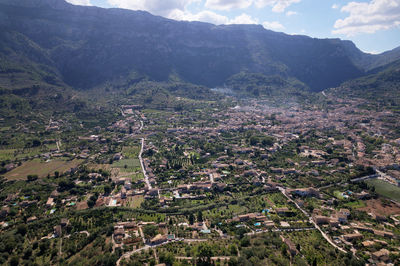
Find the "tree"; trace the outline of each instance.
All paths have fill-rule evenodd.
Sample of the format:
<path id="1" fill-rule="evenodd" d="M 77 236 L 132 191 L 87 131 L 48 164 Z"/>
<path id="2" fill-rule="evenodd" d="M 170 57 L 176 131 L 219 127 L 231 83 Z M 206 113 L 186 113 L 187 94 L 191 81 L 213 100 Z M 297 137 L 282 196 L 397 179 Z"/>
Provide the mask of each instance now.
<path id="1" fill-rule="evenodd" d="M 32 142 L 32 147 L 37 147 L 41 145 L 41 141 L 38 139 L 33 139 Z"/>
<path id="2" fill-rule="evenodd" d="M 314 258 L 312 264 L 312 266 L 317 266 L 317 260 L 318 259 Z"/>
<path id="3" fill-rule="evenodd" d="M 25 252 L 24 251 L 23 259 L 29 259 L 32 255 L 32 248 L 28 247 L 30 248 L 27 248 Z"/>
<path id="4" fill-rule="evenodd" d="M 10 262 L 10 266 L 18 266 L 19 264 L 19 257 L 15 255 L 16 256 L 12 256 Z"/>
<path id="5" fill-rule="evenodd" d="M 38 179 L 38 175 L 28 175 L 27 178 L 28 182 L 30 182 L 34 181 Z"/>
<path id="6" fill-rule="evenodd" d="M 202 213 L 203 212 L 199 211 L 197 217 L 198 222 L 203 222 L 203 218 Z"/>
<path id="7" fill-rule="evenodd" d="M 108 195 L 109 194 L 110 194 L 112 189 L 110 185 L 108 185 L 108 184 L 104 186 L 104 193 Z"/>
<path id="8" fill-rule="evenodd" d="M 169 266 L 174 264 L 175 258 L 174 254 L 170 252 L 165 252 L 167 253 L 161 253 L 159 256 L 160 263 L 164 263 Z"/>
<path id="9" fill-rule="evenodd" d="M 286 244 L 282 244 L 281 247 L 281 252 L 283 256 L 286 256 L 287 254 L 287 248 Z"/>
<path id="10" fill-rule="evenodd" d="M 190 213 L 189 217 L 188 221 L 189 219 L 189 224 L 192 225 L 194 224 L 195 217 L 194 217 L 193 213 Z"/>
<path id="11" fill-rule="evenodd" d="M 237 256 L 238 254 L 238 253 L 236 245 L 230 245 L 230 252 L 232 256 Z"/>
<path id="12" fill-rule="evenodd" d="M 89 208 L 92 208 L 96 203 L 97 199 L 96 195 L 92 195 L 89 199 L 87 203 Z"/>
<path id="13" fill-rule="evenodd" d="M 143 228 L 143 232 L 145 236 L 147 239 L 155 237 L 158 233 L 158 227 L 154 225 L 145 225 Z"/>
<path id="14" fill-rule="evenodd" d="M 248 236 L 244 236 L 240 241 L 240 246 L 242 247 L 246 247 L 250 246 L 250 238 Z"/>
<path id="15" fill-rule="evenodd" d="M 70 180 L 62 180 L 58 183 L 59 189 L 58 189 L 60 192 L 64 191 L 69 190 L 73 188 L 74 188 L 75 184 Z"/>
<path id="16" fill-rule="evenodd" d="M 202 243 L 198 248 L 197 254 L 198 260 L 198 265 L 210 265 L 211 263 L 211 258 L 213 254 L 212 247 L 207 243 Z"/>
<path id="17" fill-rule="evenodd" d="M 252 145 L 253 146 L 258 144 L 259 140 L 256 136 L 251 136 L 253 137 L 250 137 L 249 141 L 250 145 Z"/>
<path id="18" fill-rule="evenodd" d="M 17 226 L 17 233 L 23 235 L 21 236 L 25 236 L 25 235 L 27 232 L 27 226 L 25 224 L 21 224 Z"/>

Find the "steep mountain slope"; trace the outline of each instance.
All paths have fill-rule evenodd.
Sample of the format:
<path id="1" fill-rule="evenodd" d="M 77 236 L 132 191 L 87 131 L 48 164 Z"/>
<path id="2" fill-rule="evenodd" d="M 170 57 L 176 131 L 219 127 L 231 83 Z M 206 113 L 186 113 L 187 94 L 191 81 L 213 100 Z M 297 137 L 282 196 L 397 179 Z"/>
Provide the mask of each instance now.
<path id="1" fill-rule="evenodd" d="M 370 71 L 369 75 L 343 83 L 341 86 L 330 91 L 336 95 L 343 95 L 347 97 L 355 97 L 364 98 L 377 105 L 377 107 L 393 108 L 400 111 L 400 60 L 398 60 L 389 64 Z"/>
<path id="2" fill-rule="evenodd" d="M 25 46 L 24 42 L 18 39 L 8 46 L 12 52 L 1 52 L 1 61 L 14 61 L 10 55 L 14 53 L 27 58 L 36 64 L 44 65 L 61 80 L 71 86 L 78 88 L 90 88 L 136 72 L 158 81 L 167 81 L 171 76 L 187 82 L 209 86 L 220 86 L 233 75 L 243 72 L 296 78 L 315 91 L 336 86 L 344 81 L 361 76 L 366 68 L 363 64 L 368 56 L 346 42 L 335 39 L 315 39 L 304 36 L 293 36 L 266 30 L 260 26 L 250 25 L 228 25 L 216 26 L 211 24 L 195 22 L 179 22 L 152 15 L 146 12 L 90 7 L 73 6 L 61 0 L 37 0 L 33 2 L 26 0 L 0 0 L 0 28 L 4 34 L 0 36 L 3 42 L 4 35 L 19 35 L 38 48 L 37 57 L 33 59 L 24 53 L 13 51 L 14 47 Z"/>
<path id="3" fill-rule="evenodd" d="M 381 54 L 368 54 L 364 53 L 357 48 L 351 41 L 342 41 L 342 45 L 343 45 L 346 51 L 347 55 L 354 63 L 367 72 L 373 70 L 391 63 L 397 60 L 400 60 L 400 46 L 392 50 L 385 52 Z"/>

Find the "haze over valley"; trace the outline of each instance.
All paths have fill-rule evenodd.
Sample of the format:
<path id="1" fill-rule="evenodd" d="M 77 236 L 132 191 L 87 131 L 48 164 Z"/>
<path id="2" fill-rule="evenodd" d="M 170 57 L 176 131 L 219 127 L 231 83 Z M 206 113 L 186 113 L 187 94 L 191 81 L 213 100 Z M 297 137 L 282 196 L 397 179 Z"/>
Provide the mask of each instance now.
<path id="1" fill-rule="evenodd" d="M 256 24 L 214 24 L 196 21 L 174 20 L 142 11 L 91 6 L 102 1 L 85 1 L 87 6 L 74 5 L 62 0 L 0 0 L 0 265 L 398 265 L 400 257 L 400 47 L 378 54 L 364 53 L 352 41 L 335 38 L 318 38 L 273 31 Z M 347 2 L 341 9 L 351 15 L 367 6 L 376 13 L 383 8 L 380 0 L 362 2 Z M 272 1 L 266 8 L 285 11 L 287 17 L 302 14 L 288 8 L 297 1 L 279 9 L 280 1 Z M 236 8 L 245 10 L 261 6 L 261 1 L 249 1 L 250 5 Z M 195 1 L 195 5 L 219 8 L 208 1 Z M 373 29 L 374 33 L 395 28 L 382 25 Z M 400 1 L 391 0 L 393 11 L 400 7 Z"/>

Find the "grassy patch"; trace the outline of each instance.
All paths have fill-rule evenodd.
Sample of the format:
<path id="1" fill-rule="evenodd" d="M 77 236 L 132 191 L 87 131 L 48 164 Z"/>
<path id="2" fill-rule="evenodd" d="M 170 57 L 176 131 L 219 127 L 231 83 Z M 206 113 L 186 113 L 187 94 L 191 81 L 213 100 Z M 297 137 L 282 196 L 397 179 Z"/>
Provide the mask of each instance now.
<path id="1" fill-rule="evenodd" d="M 137 196 L 134 196 L 130 198 L 128 198 L 126 202 L 126 206 L 132 208 L 140 208 L 142 203 L 144 202 L 144 196 L 140 195 L 135 195 Z"/>
<path id="2" fill-rule="evenodd" d="M 133 174 L 132 177 L 132 182 L 137 182 L 137 181 L 145 179 L 144 178 L 144 176 L 142 172 L 138 172 L 140 173 Z"/>
<path id="3" fill-rule="evenodd" d="M 366 204 L 362 201 L 355 201 L 353 202 L 349 202 L 344 204 L 344 206 L 351 208 L 357 209 L 358 208 L 362 208 L 366 206 Z"/>
<path id="4" fill-rule="evenodd" d="M 90 163 L 86 166 L 90 169 L 95 170 L 100 170 L 100 169 L 104 171 L 110 171 L 111 167 L 109 164 L 100 164 Z"/>
<path id="5" fill-rule="evenodd" d="M 0 150 L 0 161 L 11 160 L 14 158 L 15 149 L 8 149 L 4 150 Z"/>
<path id="6" fill-rule="evenodd" d="M 135 172 L 140 171 L 140 163 L 139 159 L 121 159 L 123 160 L 115 161 L 112 166 L 116 168 L 120 168 L 122 172 Z"/>
<path id="7" fill-rule="evenodd" d="M 20 166 L 6 174 L 5 177 L 10 180 L 21 180 L 25 179 L 29 175 L 37 175 L 41 178 L 45 177 L 49 174 L 52 175 L 57 171 L 61 173 L 76 167 L 82 163 L 82 160 L 65 161 L 61 160 L 55 160 L 48 162 L 42 162 L 39 160 L 33 160 L 24 163 Z"/>
<path id="8" fill-rule="evenodd" d="M 122 153 L 125 158 L 131 158 L 129 159 L 137 158 L 139 156 L 140 148 L 139 146 L 126 146 L 122 148 Z"/>
<path id="9" fill-rule="evenodd" d="M 342 196 L 342 192 L 338 191 L 334 191 L 334 196 L 338 199 L 344 199 L 343 194 Z"/>
<path id="10" fill-rule="evenodd" d="M 374 186 L 375 187 L 375 191 L 380 195 L 397 201 L 400 202 L 400 187 L 395 186 L 384 181 L 378 179 L 374 179 L 372 180 L 368 180 L 367 183 Z"/>
<path id="11" fill-rule="evenodd" d="M 56 144 L 49 144 L 51 145 L 47 145 L 40 147 L 31 148 L 17 149 L 8 149 L 0 150 L 0 161 L 19 159 L 28 157 L 32 157 L 40 154 L 44 152 L 48 152 L 51 149 L 55 149 L 57 148 Z"/>

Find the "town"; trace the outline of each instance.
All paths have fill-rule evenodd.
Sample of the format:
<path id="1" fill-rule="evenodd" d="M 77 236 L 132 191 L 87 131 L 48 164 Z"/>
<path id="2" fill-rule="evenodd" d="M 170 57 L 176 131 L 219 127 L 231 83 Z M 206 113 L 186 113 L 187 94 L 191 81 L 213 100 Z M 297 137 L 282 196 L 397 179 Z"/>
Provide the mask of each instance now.
<path id="1" fill-rule="evenodd" d="M 360 99 L 341 99 L 329 94 L 323 104 L 303 105 L 292 103 L 281 106 L 262 100 L 232 101 L 228 104 L 197 109 L 150 109 L 134 104 L 120 104 L 118 117 L 107 124 L 86 127 L 82 124 L 71 134 L 71 122 L 60 117 L 51 119 L 42 127 L 43 137 L 32 142 L 30 147 L 16 147 L 1 150 L 2 172 L 0 198 L 2 206 L 0 216 L 1 236 L 0 253 L 14 253 L 15 245 L 23 260 L 35 257 L 31 263 L 52 264 L 72 264 L 85 260 L 98 265 L 96 258 L 103 256 L 113 265 L 137 265 L 148 264 L 183 265 L 191 264 L 240 265 L 292 264 L 301 265 L 368 265 L 395 264 L 400 263 L 400 133 L 398 129 L 398 115 L 387 110 L 362 108 Z M 29 125 L 19 126 L 12 130 L 29 133 Z M 5 264 L 6 256 L 1 255 L 0 262 Z M 9 260 L 20 261 L 15 255 Z"/>

